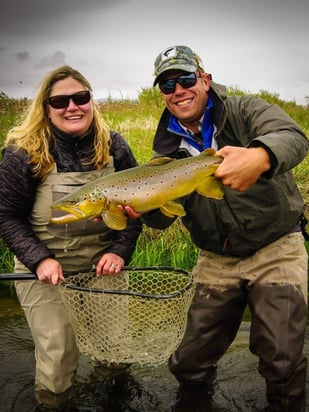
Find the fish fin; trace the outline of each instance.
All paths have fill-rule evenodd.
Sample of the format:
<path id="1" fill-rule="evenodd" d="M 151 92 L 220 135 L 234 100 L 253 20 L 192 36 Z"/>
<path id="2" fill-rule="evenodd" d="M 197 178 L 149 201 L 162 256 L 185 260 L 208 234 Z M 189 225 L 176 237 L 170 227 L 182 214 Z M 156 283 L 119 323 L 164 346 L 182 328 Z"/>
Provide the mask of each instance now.
<path id="1" fill-rule="evenodd" d="M 150 166 L 157 166 L 165 164 L 171 162 L 169 161 L 174 161 L 175 159 L 169 157 L 159 156 L 161 157 L 156 157 L 148 161 L 143 165 Z"/>
<path id="2" fill-rule="evenodd" d="M 181 204 L 174 201 L 169 201 L 160 207 L 160 211 L 165 215 L 172 218 L 172 217 L 177 216 L 182 216 L 186 215 L 186 213 L 182 205 Z"/>
<path id="3" fill-rule="evenodd" d="M 196 187 L 195 191 L 199 194 L 205 197 L 207 197 L 214 198 L 219 200 L 223 198 L 224 194 L 222 182 L 214 177 L 215 176 L 208 176 Z"/>
<path id="4" fill-rule="evenodd" d="M 212 148 L 209 148 L 204 150 L 200 153 L 203 155 L 208 156 L 214 156 L 216 152 L 216 150 Z"/>
<path id="5" fill-rule="evenodd" d="M 122 230 L 126 228 L 127 224 L 127 219 L 123 211 L 119 208 L 116 205 L 112 204 L 109 209 L 104 211 L 102 214 L 102 218 L 106 225 L 111 229 L 118 230 Z"/>

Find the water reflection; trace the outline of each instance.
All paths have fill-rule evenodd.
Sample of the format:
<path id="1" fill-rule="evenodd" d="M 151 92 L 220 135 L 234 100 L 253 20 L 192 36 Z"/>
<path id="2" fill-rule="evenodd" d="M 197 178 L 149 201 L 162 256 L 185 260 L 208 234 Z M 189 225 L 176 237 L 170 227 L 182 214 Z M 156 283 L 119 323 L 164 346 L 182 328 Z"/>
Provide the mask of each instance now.
<path id="1" fill-rule="evenodd" d="M 133 365 L 129 373 L 118 379 L 113 379 L 106 382 L 98 380 L 94 375 L 91 362 L 86 356 L 81 356 L 74 399 L 79 411 L 98 412 L 236 412 L 247 412 L 262 411 L 265 406 L 264 381 L 257 372 L 257 358 L 248 351 L 248 333 L 250 324 L 244 321 L 233 345 L 218 366 L 218 380 L 212 394 L 200 391 L 195 393 L 189 393 L 181 392 L 181 400 L 178 391 L 178 384 L 165 365 L 158 367 L 141 367 Z M 35 402 L 33 393 L 34 367 L 33 342 L 25 319 L 13 292 L 3 290 L 0 285 L 0 412 L 35 412 Z M 305 353 L 309 354 L 309 333 L 306 335 Z"/>

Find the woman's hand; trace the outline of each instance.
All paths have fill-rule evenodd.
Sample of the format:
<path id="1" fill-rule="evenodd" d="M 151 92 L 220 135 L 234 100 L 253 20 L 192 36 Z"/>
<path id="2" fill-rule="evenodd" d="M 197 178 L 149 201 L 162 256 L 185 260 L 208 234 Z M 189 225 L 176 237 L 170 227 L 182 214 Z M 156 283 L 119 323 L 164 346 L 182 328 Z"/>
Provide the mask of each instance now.
<path id="1" fill-rule="evenodd" d="M 104 275 L 117 275 L 121 270 L 124 265 L 125 262 L 123 258 L 116 254 L 112 253 L 105 253 L 101 258 L 97 265 L 96 270 L 96 272 L 97 276 Z"/>
<path id="2" fill-rule="evenodd" d="M 49 284 L 57 285 L 60 281 L 64 280 L 64 277 L 62 267 L 60 263 L 56 260 L 52 258 L 46 258 L 39 262 L 36 269 L 36 273 L 39 280 L 45 283 L 51 283 Z"/>
<path id="3" fill-rule="evenodd" d="M 120 205 L 117 206 L 120 207 L 121 207 L 130 218 L 136 219 L 142 216 L 142 213 L 136 212 L 132 207 L 128 206 L 124 206 L 124 207 Z"/>
<path id="4" fill-rule="evenodd" d="M 142 216 L 142 213 L 136 212 L 133 208 L 129 206 L 117 205 L 117 207 L 123 211 L 126 217 L 131 217 L 129 218 L 135 219 L 140 218 L 138 217 Z M 102 217 L 97 217 L 92 219 L 94 220 L 93 221 L 99 222 L 103 220 Z"/>

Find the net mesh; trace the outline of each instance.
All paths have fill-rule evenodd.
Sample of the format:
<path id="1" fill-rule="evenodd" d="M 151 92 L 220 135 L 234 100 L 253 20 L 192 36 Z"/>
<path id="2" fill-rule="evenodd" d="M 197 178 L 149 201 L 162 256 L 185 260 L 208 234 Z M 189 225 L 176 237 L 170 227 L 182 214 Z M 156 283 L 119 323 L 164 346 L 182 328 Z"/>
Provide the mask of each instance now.
<path id="1" fill-rule="evenodd" d="M 59 286 L 59 290 L 66 308 L 70 316 L 79 349 L 83 354 L 90 355 L 98 360 L 119 363 L 138 363 L 142 365 L 158 365 L 163 364 L 178 346 L 183 336 L 186 326 L 188 309 L 193 297 L 193 288 L 191 274 L 181 269 L 165 268 L 125 268 L 116 276 L 103 276 L 97 277 L 94 272 L 81 273 L 67 277 Z"/>

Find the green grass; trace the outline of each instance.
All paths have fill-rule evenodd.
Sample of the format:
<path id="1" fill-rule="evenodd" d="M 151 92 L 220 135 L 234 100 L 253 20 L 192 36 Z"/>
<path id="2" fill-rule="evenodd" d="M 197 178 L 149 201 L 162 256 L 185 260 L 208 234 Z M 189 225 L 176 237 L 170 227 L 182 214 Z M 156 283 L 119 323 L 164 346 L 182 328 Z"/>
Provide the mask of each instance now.
<path id="1" fill-rule="evenodd" d="M 137 100 L 133 101 L 128 100 L 116 101 L 109 100 L 100 104 L 102 115 L 110 128 L 121 133 L 130 145 L 140 165 L 152 157 L 152 141 L 156 126 L 164 106 L 161 96 L 157 89 L 151 88 L 149 89 L 142 89 Z M 155 230 L 145 226 L 139 239 L 131 262 L 132 266 L 144 266 L 161 265 L 182 268 L 186 270 L 191 270 L 197 258 L 197 248 L 192 244 L 188 232 L 178 220 L 165 231 Z M 29 102 L 25 99 L 0 99 L 0 144 L 1 148 L 7 132 L 16 122 L 20 114 Z M 262 97 L 268 102 L 277 104 L 299 123 L 309 136 L 309 106 L 300 106 L 293 102 L 281 101 L 277 95 L 270 94 L 262 90 L 256 97 Z M 295 178 L 305 200 L 307 210 L 309 211 L 309 186 L 308 182 L 309 156 L 294 169 Z M 0 272 L 12 272 L 13 264 L 12 255 L 0 240 Z M 242 90 L 229 89 L 229 94 L 245 94 Z"/>
<path id="2" fill-rule="evenodd" d="M 198 252 L 198 248 L 191 242 L 189 234 L 182 224 L 180 220 L 176 220 L 170 227 L 163 231 L 152 229 L 144 226 L 143 231 L 138 241 L 131 263 L 132 266 L 170 266 L 176 268 L 182 268 L 187 270 L 191 270 L 196 260 Z"/>

